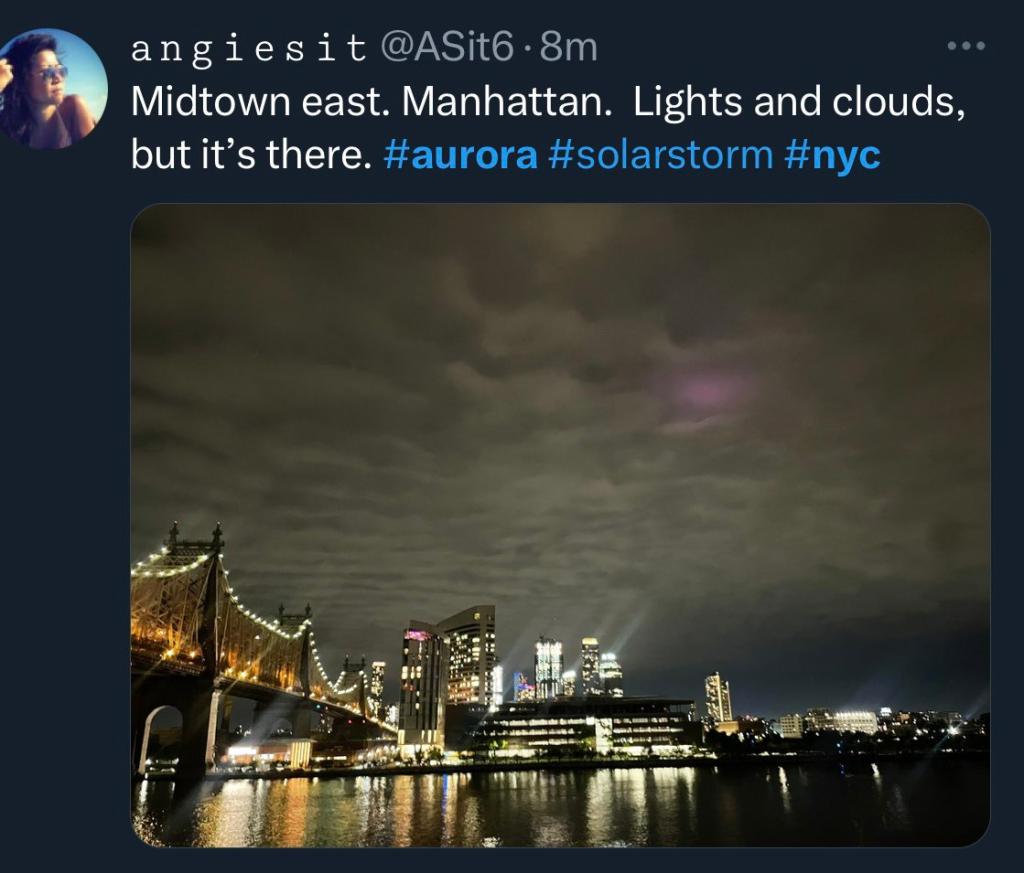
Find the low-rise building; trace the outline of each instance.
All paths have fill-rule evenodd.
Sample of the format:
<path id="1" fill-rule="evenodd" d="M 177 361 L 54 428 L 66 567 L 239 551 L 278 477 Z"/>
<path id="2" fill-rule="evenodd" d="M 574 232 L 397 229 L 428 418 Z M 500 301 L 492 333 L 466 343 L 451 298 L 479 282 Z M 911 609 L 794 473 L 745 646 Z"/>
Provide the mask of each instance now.
<path id="1" fill-rule="evenodd" d="M 598 696 L 594 697 L 504 704 L 480 720 L 465 745 L 475 751 L 505 756 L 541 754 L 556 750 L 604 753 L 615 751 L 630 754 L 661 754 L 680 753 L 702 744 L 702 727 L 697 720 L 693 701 L 662 698 L 615 698 Z"/>
<path id="2" fill-rule="evenodd" d="M 868 711 L 845 711 L 834 713 L 834 729 L 841 732 L 856 732 L 870 734 L 877 734 L 879 727 L 876 713 Z"/>

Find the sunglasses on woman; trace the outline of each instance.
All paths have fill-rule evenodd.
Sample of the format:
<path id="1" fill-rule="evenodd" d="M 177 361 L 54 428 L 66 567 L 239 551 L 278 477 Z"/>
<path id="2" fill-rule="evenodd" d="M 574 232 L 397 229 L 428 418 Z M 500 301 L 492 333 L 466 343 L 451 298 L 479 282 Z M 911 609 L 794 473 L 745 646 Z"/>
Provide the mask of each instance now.
<path id="1" fill-rule="evenodd" d="M 44 68 L 36 73 L 47 82 L 51 82 L 59 76 L 63 80 L 67 79 L 68 70 L 66 66 L 62 65 L 57 65 Z"/>

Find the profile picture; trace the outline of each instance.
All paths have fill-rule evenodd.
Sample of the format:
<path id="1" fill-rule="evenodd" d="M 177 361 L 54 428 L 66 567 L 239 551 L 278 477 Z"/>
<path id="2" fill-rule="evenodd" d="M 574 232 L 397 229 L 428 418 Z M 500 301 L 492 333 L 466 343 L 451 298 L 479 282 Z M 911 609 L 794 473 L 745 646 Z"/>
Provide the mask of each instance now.
<path id="1" fill-rule="evenodd" d="M 59 29 L 41 29 L 22 33 L 0 47 L 0 131 L 13 140 L 32 149 L 53 150 L 72 146 L 90 134 L 99 122 L 105 109 L 107 97 L 107 80 L 103 64 L 91 46 L 74 34 Z"/>

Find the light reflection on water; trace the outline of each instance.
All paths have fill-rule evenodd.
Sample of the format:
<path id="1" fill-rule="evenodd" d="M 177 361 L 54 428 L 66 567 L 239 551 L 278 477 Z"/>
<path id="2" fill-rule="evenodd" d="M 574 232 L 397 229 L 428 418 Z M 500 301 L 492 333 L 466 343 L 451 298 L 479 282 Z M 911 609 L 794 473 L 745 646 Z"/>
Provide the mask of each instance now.
<path id="1" fill-rule="evenodd" d="M 827 766 L 782 765 L 532 771 L 510 773 L 374 776 L 334 779 L 233 780 L 180 789 L 167 782 L 143 782 L 133 787 L 133 823 L 142 840 L 157 845 L 235 846 L 576 846 L 793 845 L 968 845 L 987 827 L 988 764 L 982 761 L 948 761 L 925 766 L 887 762 L 855 774 Z"/>

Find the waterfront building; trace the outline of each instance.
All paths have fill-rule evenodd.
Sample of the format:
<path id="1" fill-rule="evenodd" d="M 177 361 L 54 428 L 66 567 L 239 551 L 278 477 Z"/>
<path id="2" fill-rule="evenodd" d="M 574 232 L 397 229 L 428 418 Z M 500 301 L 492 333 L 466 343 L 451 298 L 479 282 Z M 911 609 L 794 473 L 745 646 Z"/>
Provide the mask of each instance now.
<path id="1" fill-rule="evenodd" d="M 575 696 L 576 684 L 576 675 L 575 671 L 566 671 L 562 673 L 561 682 L 561 696 L 567 698 L 571 698 Z"/>
<path id="2" fill-rule="evenodd" d="M 229 768 L 237 766 L 254 767 L 259 770 L 269 770 L 278 765 L 286 765 L 292 769 L 305 769 L 309 767 L 311 757 L 312 745 L 310 739 L 294 739 L 281 737 L 267 740 L 260 743 L 243 742 L 229 747 L 219 760 L 220 764 Z"/>
<path id="3" fill-rule="evenodd" d="M 481 720 L 466 744 L 470 748 L 500 757 L 543 754 L 555 750 L 604 753 L 615 752 L 637 755 L 652 754 L 683 754 L 702 744 L 702 727 L 694 717 L 693 701 L 662 698 L 612 698 L 605 696 L 505 704 Z"/>
<path id="4" fill-rule="evenodd" d="M 792 714 L 784 714 L 778 719 L 779 733 L 783 738 L 792 739 L 797 739 L 803 736 L 803 728 L 804 718 L 802 714 L 798 713 Z"/>
<path id="5" fill-rule="evenodd" d="M 600 673 L 603 694 L 615 697 L 624 697 L 622 669 L 614 653 L 603 653 L 600 660 Z"/>
<path id="6" fill-rule="evenodd" d="M 497 663 L 495 629 L 495 605 L 476 605 L 468 608 L 437 623 L 437 629 L 449 639 L 450 657 L 448 688 L 448 703 L 468 703 L 473 702 L 490 705 L 494 696 L 493 671 Z"/>
<path id="7" fill-rule="evenodd" d="M 444 749 L 450 751 L 463 751 L 469 747 L 469 738 L 483 719 L 491 712 L 497 711 L 495 707 L 476 703 L 462 703 L 458 704 L 449 704 L 445 709 L 445 726 Z"/>
<path id="8" fill-rule="evenodd" d="M 834 713 L 833 719 L 834 729 L 841 732 L 856 732 L 870 734 L 876 734 L 879 728 L 877 715 L 873 712 L 865 711 L 846 711 Z"/>
<path id="9" fill-rule="evenodd" d="M 444 746 L 444 719 L 449 683 L 448 675 L 450 651 L 447 637 L 436 626 L 411 620 L 404 633 L 403 656 L 400 678 L 401 695 L 399 715 L 399 744 L 404 754 L 412 754 L 421 749 Z"/>
<path id="10" fill-rule="evenodd" d="M 561 695 L 561 679 L 563 671 L 563 663 L 562 642 L 547 638 L 542 635 L 538 640 L 535 646 L 535 683 L 537 700 L 549 700 Z"/>
<path id="11" fill-rule="evenodd" d="M 730 689 L 728 681 L 721 678 L 720 673 L 716 672 L 706 678 L 705 685 L 705 695 L 707 714 L 710 721 L 714 724 L 733 720 Z"/>
<path id="12" fill-rule="evenodd" d="M 603 685 L 600 673 L 600 651 L 598 639 L 593 637 L 582 638 L 581 657 L 581 691 L 583 696 L 597 695 L 603 693 Z"/>
<path id="13" fill-rule="evenodd" d="M 382 661 L 373 661 L 371 667 L 368 700 L 367 698 L 368 713 L 370 717 L 379 721 L 384 721 L 386 714 L 383 699 L 386 662 Z"/>

